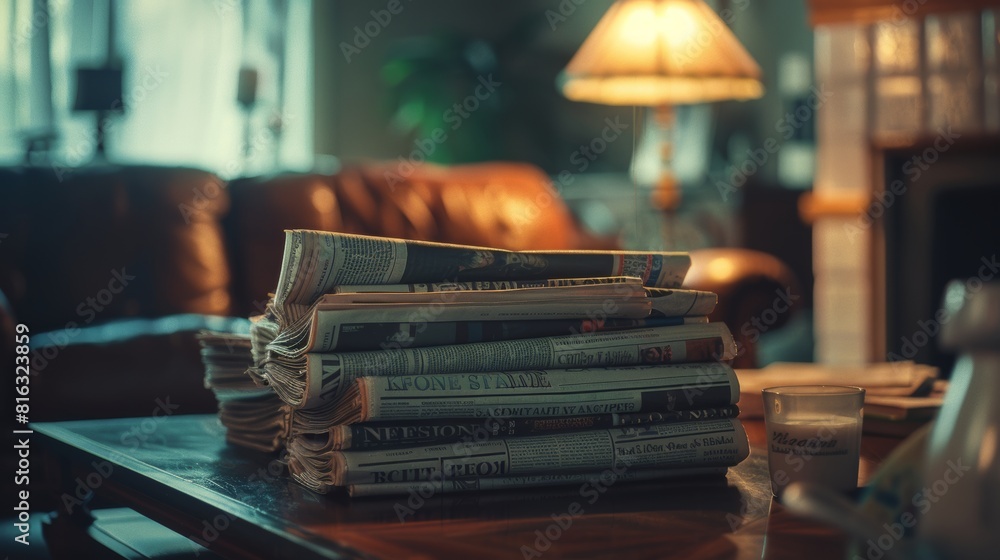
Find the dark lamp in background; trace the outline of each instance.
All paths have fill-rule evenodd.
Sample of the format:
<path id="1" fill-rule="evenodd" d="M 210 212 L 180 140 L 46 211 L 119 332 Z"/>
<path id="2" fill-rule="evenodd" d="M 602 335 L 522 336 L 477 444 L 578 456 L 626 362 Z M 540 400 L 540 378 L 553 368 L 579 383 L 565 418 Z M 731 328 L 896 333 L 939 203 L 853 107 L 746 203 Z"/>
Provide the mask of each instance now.
<path id="1" fill-rule="evenodd" d="M 124 112 L 124 107 L 122 99 L 123 79 L 122 68 L 106 67 L 93 68 L 76 68 L 76 88 L 72 109 L 76 111 L 91 111 L 96 112 L 96 158 L 100 160 L 106 158 L 105 139 L 105 129 L 108 117 L 114 112 Z"/>

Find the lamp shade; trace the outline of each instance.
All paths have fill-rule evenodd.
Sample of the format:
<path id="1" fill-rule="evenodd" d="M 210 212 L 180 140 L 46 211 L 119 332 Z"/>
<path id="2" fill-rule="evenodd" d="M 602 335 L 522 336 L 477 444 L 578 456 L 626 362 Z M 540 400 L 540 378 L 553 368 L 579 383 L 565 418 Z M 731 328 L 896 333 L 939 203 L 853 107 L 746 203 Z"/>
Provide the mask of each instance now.
<path id="1" fill-rule="evenodd" d="M 585 41 L 558 79 L 564 95 L 572 100 L 614 105 L 631 105 L 650 106 L 758 98 L 763 94 L 760 68 L 714 11 L 701 0 L 618 0 L 611 7 Z"/>

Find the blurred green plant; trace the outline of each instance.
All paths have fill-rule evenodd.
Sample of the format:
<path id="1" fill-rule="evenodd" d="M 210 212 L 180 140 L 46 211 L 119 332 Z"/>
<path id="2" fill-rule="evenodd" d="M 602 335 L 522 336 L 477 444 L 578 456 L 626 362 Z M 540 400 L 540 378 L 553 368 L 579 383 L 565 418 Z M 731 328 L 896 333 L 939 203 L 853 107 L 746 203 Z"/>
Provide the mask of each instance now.
<path id="1" fill-rule="evenodd" d="M 463 36 L 450 32 L 400 39 L 390 46 L 380 74 L 388 92 L 386 102 L 392 128 L 398 134 L 420 141 L 446 134 L 448 139 L 436 144 L 433 153 L 429 153 L 426 160 L 446 164 L 505 159 L 515 159 L 542 164 L 546 163 L 547 151 L 553 148 L 556 129 L 553 118 L 553 102 L 559 100 L 554 84 L 555 70 L 539 62 L 551 57 L 532 46 L 545 23 L 545 18 L 529 14 L 488 39 Z M 489 82 L 500 84 L 489 88 L 482 87 Z"/>
<path id="2" fill-rule="evenodd" d="M 439 35 L 407 38 L 393 45 L 381 70 L 381 76 L 388 89 L 392 128 L 399 134 L 419 139 L 440 137 L 439 129 L 447 135 L 447 140 L 437 144 L 427 160 L 442 163 L 456 163 L 480 161 L 496 157 L 500 141 L 496 132 L 503 105 L 503 84 L 479 99 L 475 94 L 480 78 L 499 80 L 496 56 L 491 45 L 483 41 L 466 39 L 453 35 Z"/>

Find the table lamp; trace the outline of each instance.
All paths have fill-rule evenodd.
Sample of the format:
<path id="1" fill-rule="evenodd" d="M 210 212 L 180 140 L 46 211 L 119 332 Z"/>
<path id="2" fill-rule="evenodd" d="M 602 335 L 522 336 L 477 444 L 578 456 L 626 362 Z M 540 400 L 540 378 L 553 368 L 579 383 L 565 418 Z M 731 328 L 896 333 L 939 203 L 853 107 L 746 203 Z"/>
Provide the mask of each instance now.
<path id="1" fill-rule="evenodd" d="M 123 103 L 123 72 L 121 68 L 107 65 L 103 67 L 92 68 L 82 67 L 76 69 L 76 89 L 73 105 L 73 111 L 92 111 L 96 113 L 95 148 L 95 161 L 106 161 L 106 136 L 110 115 L 123 112 L 126 108 Z"/>
<path id="2" fill-rule="evenodd" d="M 714 11 L 701 0 L 617 0 L 586 39 L 560 76 L 559 81 L 563 94 L 569 99 L 604 104 L 654 107 L 661 138 L 661 175 L 651 197 L 654 206 L 669 215 L 678 207 L 681 197 L 676 180 L 670 170 L 671 149 L 670 132 L 674 119 L 673 106 L 723 100 L 741 100 L 757 98 L 763 94 L 760 68 Z"/>

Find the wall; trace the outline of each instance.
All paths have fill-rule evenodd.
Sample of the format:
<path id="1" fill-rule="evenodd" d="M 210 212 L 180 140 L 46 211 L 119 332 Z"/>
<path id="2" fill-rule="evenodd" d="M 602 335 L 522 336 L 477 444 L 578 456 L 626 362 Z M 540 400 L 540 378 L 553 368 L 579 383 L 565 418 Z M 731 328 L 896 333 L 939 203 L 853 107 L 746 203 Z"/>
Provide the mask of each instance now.
<path id="1" fill-rule="evenodd" d="M 612 2 L 607 0 L 513 0 L 502 2 L 471 2 L 456 0 L 401 0 L 402 10 L 383 26 L 377 26 L 377 35 L 348 61 L 343 51 L 343 42 L 352 43 L 360 29 L 373 20 L 372 10 L 384 9 L 389 2 L 316 2 L 316 150 L 346 159 L 371 158 L 395 158 L 412 150 L 414 137 L 394 131 L 386 104 L 386 88 L 379 72 L 394 44 L 409 36 L 450 32 L 494 42 L 509 36 L 516 27 L 525 31 L 518 49 L 507 48 L 513 59 L 504 69 L 515 97 L 531 91 L 537 111 L 527 122 L 505 120 L 500 123 L 505 140 L 503 157 L 536 162 L 554 175 L 564 168 L 576 172 L 579 166 L 569 161 L 574 151 L 600 133 L 606 118 L 618 117 L 631 124 L 632 109 L 571 102 L 561 97 L 554 83 L 557 75 Z M 763 68 L 768 95 L 758 101 L 715 103 L 716 125 L 710 120 L 703 125 L 713 127 L 715 150 L 725 159 L 742 158 L 744 153 L 725 153 L 741 146 L 753 147 L 776 134 L 775 127 L 786 109 L 778 93 L 778 65 L 782 55 L 794 50 L 812 59 L 812 37 L 803 3 L 774 0 L 725 0 L 711 3 L 718 12 L 727 7 L 733 12 L 732 28 Z M 631 137 L 625 142 L 615 142 L 588 171 L 626 171 L 632 155 Z M 771 161 L 758 172 L 760 182 L 775 183 L 776 165 Z"/>
<path id="2" fill-rule="evenodd" d="M 514 58 L 495 78 L 502 83 L 497 92 L 503 102 L 514 96 L 533 95 L 550 110 L 550 116 L 541 116 L 535 131 L 511 130 L 515 123 L 503 123 L 506 144 L 504 150 L 511 158 L 532 160 L 553 168 L 561 158 L 566 160 L 577 145 L 592 138 L 606 117 L 631 116 L 631 110 L 573 103 L 562 98 L 555 87 L 555 76 L 611 2 L 593 0 L 574 7 L 574 11 L 551 26 L 545 12 L 549 7 L 559 11 L 559 3 L 516 0 L 501 2 L 465 2 L 458 0 L 416 1 L 400 0 L 401 11 L 383 25 L 372 24 L 372 10 L 384 9 L 389 2 L 318 2 L 316 8 L 316 146 L 318 153 L 328 153 L 347 160 L 368 158 L 391 159 L 412 152 L 416 136 L 398 132 L 390 121 L 387 88 L 381 74 L 387 57 L 408 37 L 452 34 L 492 42 L 507 41 L 505 48 Z M 542 154 L 529 154 L 517 144 L 532 144 L 532 134 L 545 135 L 557 130 L 561 133 L 560 145 L 541 146 Z M 627 165 L 630 147 L 623 142 L 611 147 L 603 161 L 621 169 Z M 345 55 L 345 45 L 363 45 L 366 37 L 358 37 L 358 29 L 366 26 L 378 32 L 367 45 Z M 511 36 L 515 29 L 526 29 L 524 43 L 515 48 Z M 472 114 L 467 122 L 473 126 L 480 115 Z M 465 93 L 458 90 L 453 101 L 461 101 Z"/>

